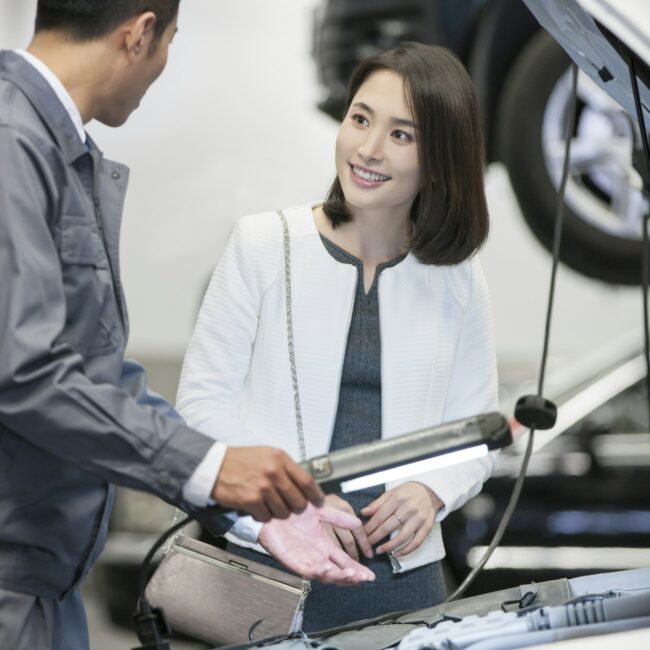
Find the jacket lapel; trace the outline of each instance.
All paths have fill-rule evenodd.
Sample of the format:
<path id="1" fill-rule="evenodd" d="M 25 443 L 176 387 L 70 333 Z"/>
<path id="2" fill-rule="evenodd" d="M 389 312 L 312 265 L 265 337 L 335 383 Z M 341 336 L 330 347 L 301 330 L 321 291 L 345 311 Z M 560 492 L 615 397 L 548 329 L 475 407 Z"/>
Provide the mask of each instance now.
<path id="1" fill-rule="evenodd" d="M 380 279 L 379 289 L 382 350 L 382 437 L 387 438 L 424 428 L 441 421 L 453 355 L 454 344 L 447 338 L 458 330 L 451 326 L 444 302 L 444 269 L 421 264 L 410 254 L 401 264 L 384 270 Z"/>
<path id="2" fill-rule="evenodd" d="M 338 403 L 339 387 L 350 319 L 352 312 L 357 273 L 355 267 L 337 262 L 326 251 L 317 233 L 303 238 L 300 246 L 295 246 L 292 262 L 293 297 L 293 310 L 297 372 L 303 409 L 304 426 L 308 453 L 313 454 L 328 451 Z"/>

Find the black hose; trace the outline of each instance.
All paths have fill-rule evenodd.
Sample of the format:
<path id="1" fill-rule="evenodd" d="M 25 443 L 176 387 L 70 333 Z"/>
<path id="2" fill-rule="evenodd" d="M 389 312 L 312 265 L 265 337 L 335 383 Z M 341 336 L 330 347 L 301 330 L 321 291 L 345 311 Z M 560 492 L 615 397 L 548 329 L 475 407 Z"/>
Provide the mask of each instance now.
<path id="1" fill-rule="evenodd" d="M 568 178 L 570 146 L 575 127 L 577 99 L 577 87 L 578 67 L 573 63 L 572 68 L 572 96 L 570 108 L 567 117 L 567 129 L 563 168 L 557 203 L 552 254 L 553 258 L 545 324 L 545 329 L 538 384 L 538 395 L 542 397 L 544 385 L 552 316 L 555 297 L 556 276 L 558 267 L 564 217 L 564 197 Z M 519 474 L 516 480 L 508 503 L 492 539 L 487 549 L 479 561 L 453 593 L 444 602 L 450 602 L 459 598 L 469 587 L 474 581 L 489 559 L 495 549 L 500 543 L 520 497 L 533 446 L 535 429 L 531 427 Z"/>

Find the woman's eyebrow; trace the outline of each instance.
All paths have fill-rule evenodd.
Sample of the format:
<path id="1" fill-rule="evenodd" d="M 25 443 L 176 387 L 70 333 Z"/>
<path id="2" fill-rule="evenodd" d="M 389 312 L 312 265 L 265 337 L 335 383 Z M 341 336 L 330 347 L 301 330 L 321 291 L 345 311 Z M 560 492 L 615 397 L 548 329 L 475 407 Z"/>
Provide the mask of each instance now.
<path id="1" fill-rule="evenodd" d="M 396 125 L 405 126 L 413 128 L 417 128 L 417 125 L 411 120 L 403 118 L 392 117 L 391 122 Z M 375 111 L 368 105 L 364 102 L 360 101 L 352 104 L 353 107 L 358 107 L 364 110 L 372 115 Z"/>

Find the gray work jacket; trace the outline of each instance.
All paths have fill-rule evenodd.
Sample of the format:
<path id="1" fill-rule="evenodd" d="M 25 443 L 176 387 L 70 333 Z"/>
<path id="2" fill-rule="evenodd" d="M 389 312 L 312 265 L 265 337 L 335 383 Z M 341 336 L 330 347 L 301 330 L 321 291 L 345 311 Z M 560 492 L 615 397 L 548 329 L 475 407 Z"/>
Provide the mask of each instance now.
<path id="1" fill-rule="evenodd" d="M 113 499 L 113 483 L 149 491 L 182 506 L 182 487 L 214 442 L 170 416 L 174 411 L 164 401 L 148 406 L 146 383 L 142 368 L 124 363 L 123 355 L 128 335 L 128 317 L 119 272 L 119 229 L 129 169 L 105 159 L 92 142 L 83 145 L 66 111 L 47 82 L 18 54 L 0 51 L 0 588 L 57 598 L 74 588 L 94 563 L 103 546 Z M 222 520 L 224 531 L 231 522 Z"/>

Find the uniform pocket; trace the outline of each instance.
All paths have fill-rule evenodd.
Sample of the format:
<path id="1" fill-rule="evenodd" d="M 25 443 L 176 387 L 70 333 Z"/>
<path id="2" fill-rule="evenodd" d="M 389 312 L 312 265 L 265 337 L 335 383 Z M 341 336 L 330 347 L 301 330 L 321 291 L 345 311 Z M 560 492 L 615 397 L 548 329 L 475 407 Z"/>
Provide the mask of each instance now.
<path id="1" fill-rule="evenodd" d="M 65 216 L 61 219 L 60 230 L 60 253 L 62 262 L 66 264 L 81 265 L 91 265 L 99 269 L 108 268 L 108 263 L 102 240 L 96 225 L 89 223 L 85 218 Z"/>
<path id="2" fill-rule="evenodd" d="M 117 347 L 119 338 L 120 316 L 108 260 L 102 239 L 96 224 L 86 217 L 78 216 L 63 216 L 59 225 L 58 239 L 66 302 L 66 328 L 64 336 L 71 347 L 85 356 L 109 353 Z"/>

